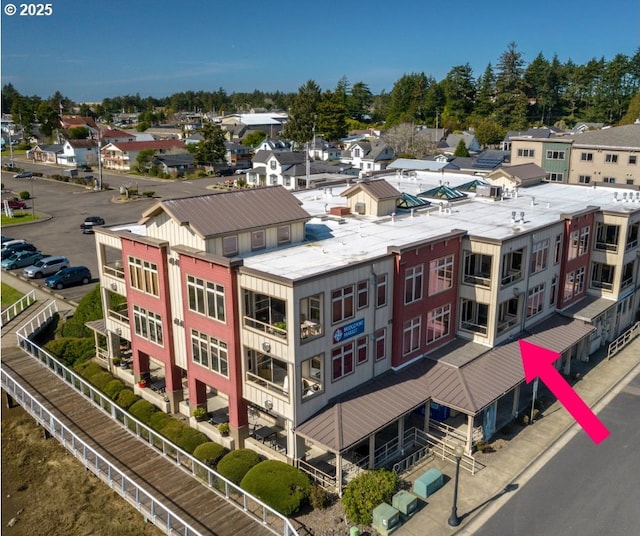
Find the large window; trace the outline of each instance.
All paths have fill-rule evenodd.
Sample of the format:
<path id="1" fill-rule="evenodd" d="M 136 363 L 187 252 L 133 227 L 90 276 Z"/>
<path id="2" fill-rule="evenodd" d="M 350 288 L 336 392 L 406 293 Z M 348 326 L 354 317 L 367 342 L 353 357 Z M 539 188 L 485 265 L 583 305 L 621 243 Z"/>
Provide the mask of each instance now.
<path id="1" fill-rule="evenodd" d="M 584 184 L 589 184 L 591 180 L 591 176 L 589 175 L 579 175 L 579 183 Z"/>
<path id="2" fill-rule="evenodd" d="M 488 304 L 486 304 L 462 298 L 461 303 L 461 307 L 460 324 L 462 329 L 486 335 L 488 328 Z"/>
<path id="3" fill-rule="evenodd" d="M 618 162 L 618 154 L 608 153 L 606 154 L 605 155 L 605 163 L 614 163 L 614 164 Z"/>
<path id="4" fill-rule="evenodd" d="M 518 324 L 519 320 L 518 321 L 519 298 L 513 297 L 503 302 L 498 305 L 498 312 L 496 321 L 497 325 L 497 334 L 499 335 L 509 330 Z"/>
<path id="5" fill-rule="evenodd" d="M 546 158 L 550 160 L 564 160 L 565 158 L 565 151 L 550 150 L 546 150 Z"/>
<path id="6" fill-rule="evenodd" d="M 162 319 L 159 314 L 149 311 L 134 304 L 133 308 L 134 322 L 134 330 L 137 335 L 159 345 L 163 345 L 163 338 Z"/>
<path id="7" fill-rule="evenodd" d="M 531 274 L 539 272 L 547 268 L 548 255 L 549 247 L 549 240 L 547 239 L 534 243 L 531 256 L 529 269 Z"/>
<path id="8" fill-rule="evenodd" d="M 564 173 L 560 172 L 550 172 L 548 175 L 547 180 L 550 182 L 563 182 L 564 178 Z"/>
<path id="9" fill-rule="evenodd" d="M 201 332 L 192 329 L 191 333 L 192 355 L 193 361 L 204 367 L 224 376 L 228 378 L 228 347 L 227 343 Z"/>
<path id="10" fill-rule="evenodd" d="M 420 348 L 421 324 L 421 317 L 417 317 L 403 323 L 403 355 L 406 355 Z"/>
<path id="11" fill-rule="evenodd" d="M 569 246 L 567 259 L 570 260 L 576 258 L 578 255 L 580 235 L 580 230 L 576 230 L 571 232 Z"/>
<path id="12" fill-rule="evenodd" d="M 465 252 L 464 261 L 464 282 L 466 283 L 489 287 L 491 286 L 491 268 L 492 258 L 491 256 L 477 253 Z"/>
<path id="13" fill-rule="evenodd" d="M 640 222 L 636 222 L 629 225 L 627 234 L 626 249 L 630 249 L 635 248 L 638 244 L 638 240 L 640 232 Z"/>
<path id="14" fill-rule="evenodd" d="M 386 356 L 386 328 L 380 328 L 375 333 L 375 357 L 376 361 L 384 359 Z"/>
<path id="15" fill-rule="evenodd" d="M 352 373 L 354 369 L 354 342 L 349 343 L 338 347 L 332 350 L 332 381 L 338 380 L 347 375 Z"/>
<path id="16" fill-rule="evenodd" d="M 613 290 L 615 271 L 615 267 L 616 266 L 597 262 L 593 262 L 591 270 L 591 287 L 610 291 Z"/>
<path id="17" fill-rule="evenodd" d="M 422 295 L 423 265 L 420 265 L 411 267 L 405 269 L 405 305 L 421 299 Z"/>
<path id="18" fill-rule="evenodd" d="M 382 307 L 386 305 L 387 301 L 387 274 L 383 274 L 376 277 L 376 307 Z"/>
<path id="19" fill-rule="evenodd" d="M 441 307 L 432 310 L 427 313 L 427 343 L 430 343 L 448 336 L 450 331 L 451 310 L 450 303 Z"/>
<path id="20" fill-rule="evenodd" d="M 353 285 L 332 291 L 332 323 L 337 323 L 353 317 L 354 315 L 354 287 Z"/>
<path id="21" fill-rule="evenodd" d="M 535 155 L 535 150 L 533 149 L 529 149 L 522 148 L 518 149 L 517 153 L 519 157 L 526 157 L 533 158 Z"/>
<path id="22" fill-rule="evenodd" d="M 157 265 L 153 263 L 130 256 L 128 257 L 130 282 L 131 287 L 151 295 L 159 296 L 158 273 Z"/>
<path id="23" fill-rule="evenodd" d="M 443 291 L 452 288 L 453 284 L 453 274 L 454 258 L 453 254 L 448 256 L 431 261 L 429 265 L 429 296 Z"/>
<path id="24" fill-rule="evenodd" d="M 368 307 L 368 298 L 369 294 L 368 287 L 368 280 L 363 280 L 357 283 L 357 308 L 360 309 Z"/>
<path id="25" fill-rule="evenodd" d="M 540 284 L 530 289 L 528 293 L 527 304 L 527 308 L 526 317 L 529 318 L 539 313 L 543 310 L 544 304 L 544 293 L 545 291 L 544 284 Z"/>
<path id="26" fill-rule="evenodd" d="M 581 154 L 581 161 L 592 162 L 593 160 L 593 153 L 589 153 L 583 152 Z"/>
<path id="27" fill-rule="evenodd" d="M 306 399 L 322 391 L 323 390 L 324 372 L 324 354 L 320 354 L 308 359 L 302 361 L 301 365 L 302 387 L 302 400 Z"/>
<path id="28" fill-rule="evenodd" d="M 225 295 L 224 286 L 191 276 L 187 276 L 188 306 L 190 310 L 223 322 L 225 321 Z"/>
<path id="29" fill-rule="evenodd" d="M 595 249 L 599 250 L 616 252 L 618 249 L 619 236 L 620 226 L 602 223 L 597 223 L 596 228 Z"/>
<path id="30" fill-rule="evenodd" d="M 245 312 L 244 321 L 245 326 L 255 329 L 280 338 L 286 339 L 288 331 L 287 327 L 286 308 L 286 302 L 282 299 L 245 289 L 243 293 L 244 295 L 244 308 Z"/>
<path id="31" fill-rule="evenodd" d="M 589 248 L 590 228 L 589 226 L 582 228 L 580 232 L 580 238 L 578 251 L 578 255 L 581 256 L 587 254 Z"/>
<path id="32" fill-rule="evenodd" d="M 247 380 L 268 391 L 272 391 L 281 395 L 287 396 L 289 391 L 289 380 L 287 366 L 286 362 L 264 353 L 251 349 L 247 350 L 248 361 Z"/>
<path id="33" fill-rule="evenodd" d="M 314 337 L 322 334 L 322 317 L 322 294 L 319 294 L 307 297 L 300 300 L 300 322 L 301 338 L 306 339 Z"/>
<path id="34" fill-rule="evenodd" d="M 567 273 L 565 279 L 563 295 L 563 300 L 566 301 L 582 293 L 584 289 L 585 270 L 583 266 L 577 270 Z"/>

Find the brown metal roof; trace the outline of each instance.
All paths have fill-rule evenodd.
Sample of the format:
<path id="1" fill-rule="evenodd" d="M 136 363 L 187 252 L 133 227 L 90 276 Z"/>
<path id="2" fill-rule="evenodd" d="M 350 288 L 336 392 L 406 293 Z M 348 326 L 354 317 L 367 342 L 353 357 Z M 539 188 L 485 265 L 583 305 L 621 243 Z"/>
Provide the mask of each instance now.
<path id="1" fill-rule="evenodd" d="M 281 186 L 267 187 L 225 192 L 193 197 L 189 197 L 162 201 L 145 212 L 139 223 L 143 224 L 163 211 L 170 215 L 179 225 L 189 225 L 195 233 L 204 238 L 288 223 L 307 220 L 311 217 L 302 207 L 298 199 Z"/>
<path id="2" fill-rule="evenodd" d="M 443 359 L 426 358 L 409 367 L 397 372 L 390 371 L 347 393 L 334 403 L 296 428 L 296 433 L 322 445 L 334 452 L 344 451 L 413 409 L 431 400 L 471 415 L 477 414 L 497 399 L 524 381 L 524 376 L 519 345 L 515 341 L 486 352 L 461 366 L 456 366 Z M 561 353 L 588 335 L 594 328 L 581 322 L 555 315 L 538 325 L 525 340 Z M 463 344 L 459 349 L 465 352 Z"/>
<path id="3" fill-rule="evenodd" d="M 372 197 L 377 200 L 392 199 L 399 198 L 402 194 L 397 189 L 384 179 L 379 179 L 377 180 L 361 182 L 344 191 L 340 196 L 347 197 L 360 189 L 364 190 Z"/>

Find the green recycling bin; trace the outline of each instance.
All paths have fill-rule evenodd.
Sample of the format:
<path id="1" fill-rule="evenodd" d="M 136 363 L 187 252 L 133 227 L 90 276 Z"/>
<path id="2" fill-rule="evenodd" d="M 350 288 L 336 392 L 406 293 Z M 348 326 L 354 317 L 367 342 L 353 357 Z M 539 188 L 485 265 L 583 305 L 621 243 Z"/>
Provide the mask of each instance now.
<path id="1" fill-rule="evenodd" d="M 360 536 L 360 532 L 358 527 L 354 526 L 350 528 L 350 536 Z"/>

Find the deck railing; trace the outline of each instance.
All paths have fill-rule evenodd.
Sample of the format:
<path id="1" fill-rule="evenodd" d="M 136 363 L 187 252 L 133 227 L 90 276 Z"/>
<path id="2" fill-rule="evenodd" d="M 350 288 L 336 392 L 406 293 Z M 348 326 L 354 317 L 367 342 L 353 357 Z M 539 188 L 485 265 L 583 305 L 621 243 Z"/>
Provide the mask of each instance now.
<path id="1" fill-rule="evenodd" d="M 632 340 L 637 336 L 640 335 L 640 322 L 636 322 L 631 328 L 626 331 L 616 339 L 610 343 L 608 350 L 607 359 L 610 359 L 623 348 Z"/>
<path id="2" fill-rule="evenodd" d="M 0 313 L 0 326 L 3 326 L 17 316 L 31 305 L 37 300 L 36 294 L 36 290 L 34 289 Z"/>
<path id="3" fill-rule="evenodd" d="M 42 426 L 54 437 L 88 469 L 139 511 L 154 524 L 169 534 L 176 534 L 184 536 L 200 536 L 200 533 L 187 523 L 169 508 L 146 491 L 75 434 L 50 412 L 34 397 L 30 394 L 6 370 L 1 370 L 0 374 L 2 387 L 11 398 L 16 401 Z"/>

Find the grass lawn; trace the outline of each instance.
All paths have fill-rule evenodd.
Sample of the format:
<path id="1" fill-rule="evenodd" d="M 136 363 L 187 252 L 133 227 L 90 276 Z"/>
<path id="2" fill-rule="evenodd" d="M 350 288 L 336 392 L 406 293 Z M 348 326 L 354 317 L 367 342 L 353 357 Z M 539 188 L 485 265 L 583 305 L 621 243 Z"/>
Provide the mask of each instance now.
<path id="1" fill-rule="evenodd" d="M 14 224 L 20 224 L 25 223 L 37 220 L 41 217 L 38 214 L 32 215 L 31 212 L 18 211 L 14 211 L 12 218 L 8 218 L 4 213 L 2 213 L 0 223 L 2 226 Z"/>
<path id="2" fill-rule="evenodd" d="M 4 283 L 0 283 L 1 310 L 4 311 L 8 307 L 16 302 L 25 295 L 23 294 L 8 285 Z"/>

